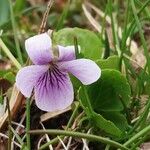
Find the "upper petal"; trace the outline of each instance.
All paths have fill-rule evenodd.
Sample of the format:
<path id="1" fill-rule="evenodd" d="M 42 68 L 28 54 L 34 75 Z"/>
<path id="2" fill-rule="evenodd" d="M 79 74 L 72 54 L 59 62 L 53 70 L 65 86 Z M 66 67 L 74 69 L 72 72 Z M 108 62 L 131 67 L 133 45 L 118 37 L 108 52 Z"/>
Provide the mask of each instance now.
<path id="1" fill-rule="evenodd" d="M 75 46 L 67 46 L 65 47 L 58 45 L 59 56 L 59 60 L 62 61 L 68 61 L 76 59 L 75 52 Z"/>
<path id="2" fill-rule="evenodd" d="M 55 72 L 52 72 L 48 71 L 45 75 L 41 76 L 36 86 L 35 87 L 35 100 L 37 105 L 41 110 L 48 111 L 53 111 L 65 109 L 67 107 L 72 103 L 74 95 L 73 88 L 72 84 L 67 74 L 62 72 L 58 70 L 55 70 Z"/>
<path id="3" fill-rule="evenodd" d="M 38 66 L 40 65 L 31 65 L 33 66 L 28 66 L 21 69 L 19 71 L 17 74 L 16 79 L 16 85 L 17 87 L 21 92 L 24 96 L 29 98 L 31 96 L 33 88 L 38 80 L 40 76 L 48 70 L 48 66 L 44 65 Z"/>
<path id="4" fill-rule="evenodd" d="M 28 54 L 30 58 L 34 64 L 38 64 L 41 65 L 49 63 L 52 59 L 53 55 L 52 48 L 52 43 L 51 39 L 47 33 L 43 33 L 43 34 L 32 36 L 34 37 L 31 37 L 25 41 L 25 47 Z"/>
<path id="5" fill-rule="evenodd" d="M 71 73 L 76 77 L 85 85 L 91 84 L 92 83 L 96 81 L 100 78 L 101 72 L 101 70 L 95 62 L 91 60 L 87 59 L 78 59 L 76 60 L 75 60 L 59 63 L 60 68 L 65 70 Z"/>

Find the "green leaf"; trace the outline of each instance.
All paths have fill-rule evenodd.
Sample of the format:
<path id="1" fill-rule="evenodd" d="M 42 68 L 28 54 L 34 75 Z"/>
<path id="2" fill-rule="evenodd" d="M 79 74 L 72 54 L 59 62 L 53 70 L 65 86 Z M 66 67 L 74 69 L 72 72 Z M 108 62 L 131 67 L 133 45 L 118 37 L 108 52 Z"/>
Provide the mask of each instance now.
<path id="1" fill-rule="evenodd" d="M 103 130 L 108 133 L 112 135 L 120 137 L 122 135 L 122 131 L 111 121 L 110 120 L 106 120 L 102 115 L 95 113 L 93 113 L 93 115 L 91 119 L 91 120 L 94 124 L 94 125 L 102 130 Z"/>
<path id="2" fill-rule="evenodd" d="M 105 118 L 108 120 L 112 121 L 121 131 L 123 131 L 127 130 L 128 126 L 127 120 L 125 116 L 122 114 L 118 112 L 103 112 L 102 114 L 104 117 Z"/>
<path id="3" fill-rule="evenodd" d="M 84 109 L 86 114 L 90 121 L 93 126 L 95 126 L 100 129 L 107 133 L 112 135 L 115 136 L 120 137 L 122 133 L 120 129 L 118 128 L 117 127 L 114 123 L 110 121 L 105 119 L 104 117 L 99 114 L 95 113 L 91 106 L 91 104 L 90 104 L 87 96 L 85 92 L 84 91 L 83 87 L 79 89 L 78 94 L 78 99 L 79 99 L 81 104 Z"/>
<path id="4" fill-rule="evenodd" d="M 100 59 L 95 62 L 99 65 L 99 67 L 102 69 L 112 69 L 119 70 L 120 57 L 119 59 L 119 57 L 114 55 L 115 56 L 110 56 L 109 58 L 105 59 Z"/>
<path id="5" fill-rule="evenodd" d="M 102 55 L 103 51 L 102 50 L 102 43 L 100 39 L 95 33 L 85 29 L 75 28 L 64 28 L 64 29 L 57 31 L 59 32 L 54 32 L 54 36 L 53 37 L 54 43 L 56 43 L 64 46 L 73 45 L 74 45 L 74 40 L 76 37 L 78 44 L 79 46 L 80 44 L 81 49 L 81 53 L 83 54 L 85 58 L 89 58 L 93 60 L 100 59 Z"/>
<path id="6" fill-rule="evenodd" d="M 10 12 L 8 0 L 0 0 L 0 26 L 6 22 L 8 21 L 9 17 L 9 10 Z"/>
<path id="7" fill-rule="evenodd" d="M 130 102 L 130 96 L 131 92 L 130 87 L 126 79 L 119 71 L 111 69 L 103 69 L 102 72 L 101 78 L 96 82 L 90 86 L 89 85 L 88 92 L 88 93 L 92 106 L 96 112 L 100 113 L 103 111 L 122 111 L 124 107 L 123 106 L 122 101 L 126 107 L 128 107 Z"/>

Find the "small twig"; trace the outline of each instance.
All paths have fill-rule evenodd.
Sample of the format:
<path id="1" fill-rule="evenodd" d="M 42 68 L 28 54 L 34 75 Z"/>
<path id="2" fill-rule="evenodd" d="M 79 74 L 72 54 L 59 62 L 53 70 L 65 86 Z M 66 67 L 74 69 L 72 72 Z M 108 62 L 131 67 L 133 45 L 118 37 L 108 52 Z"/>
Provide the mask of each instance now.
<path id="1" fill-rule="evenodd" d="M 18 126 L 21 128 L 25 128 L 24 125 L 21 124 L 13 121 L 11 122 L 14 126 L 15 124 L 18 128 Z"/>
<path id="2" fill-rule="evenodd" d="M 4 138 L 8 139 L 10 138 L 6 135 L 2 133 L 0 133 L 0 136 Z M 14 141 L 12 141 L 14 144 L 20 148 L 21 148 L 21 145 Z"/>
<path id="3" fill-rule="evenodd" d="M 70 146 L 72 141 L 72 137 L 69 137 L 69 138 L 66 148 L 67 146 L 67 150 L 68 150 Z"/>
<path id="4" fill-rule="evenodd" d="M 44 139 L 46 138 L 44 134 L 39 140 L 37 145 L 37 149 L 39 150 L 41 144 Z"/>
<path id="5" fill-rule="evenodd" d="M 48 143 L 50 140 L 49 136 L 46 134 L 45 133 L 45 137 L 47 141 Z M 53 150 L 53 149 L 52 145 L 49 145 L 49 149 L 52 150 Z M 45 130 L 45 128 L 43 124 L 41 123 L 43 122 L 40 123 L 43 129 Z"/>
<path id="6" fill-rule="evenodd" d="M 67 150 L 67 148 L 63 141 L 62 140 L 58 135 L 57 137 L 59 140 L 64 149 L 65 150 Z M 57 150 L 57 148 L 55 149 Z"/>
<path id="7" fill-rule="evenodd" d="M 50 0 L 47 6 L 47 8 L 44 14 L 41 25 L 40 24 L 39 34 L 45 32 L 46 25 L 49 13 L 51 8 L 54 1 L 52 0 Z"/>
<path id="8" fill-rule="evenodd" d="M 16 137 L 16 138 L 21 145 L 25 145 L 24 144 L 21 138 L 13 128 L 11 126 L 11 130 Z"/>

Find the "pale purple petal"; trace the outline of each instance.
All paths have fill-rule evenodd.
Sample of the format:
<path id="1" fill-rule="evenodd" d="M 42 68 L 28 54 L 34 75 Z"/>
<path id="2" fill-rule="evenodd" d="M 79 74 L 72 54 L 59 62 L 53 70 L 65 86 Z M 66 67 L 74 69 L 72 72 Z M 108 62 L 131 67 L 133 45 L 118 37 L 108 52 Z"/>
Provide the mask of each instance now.
<path id="1" fill-rule="evenodd" d="M 52 43 L 51 39 L 47 33 L 43 33 L 43 34 L 32 36 L 34 37 L 31 37 L 25 41 L 25 47 L 28 54 L 33 63 L 36 64 L 41 65 L 49 63 L 52 59 L 53 58 L 52 47 Z"/>
<path id="2" fill-rule="evenodd" d="M 65 47 L 58 45 L 59 55 L 59 61 L 68 61 L 76 59 L 75 54 L 75 46 L 67 46 Z"/>
<path id="3" fill-rule="evenodd" d="M 49 71 L 42 76 L 37 83 L 37 84 L 35 87 L 35 97 L 36 105 L 42 110 L 51 112 L 53 111 L 65 109 L 67 107 L 72 103 L 74 96 L 73 87 L 68 75 L 68 74 L 62 72 L 57 69 L 53 72 Z"/>
<path id="4" fill-rule="evenodd" d="M 100 78 L 101 72 L 100 68 L 98 66 L 94 61 L 87 59 L 79 59 L 75 60 L 59 63 L 59 67 L 65 71 L 67 71 L 71 73 L 76 77 L 85 85 L 91 84 L 92 83 L 96 81 Z"/>
<path id="5" fill-rule="evenodd" d="M 41 75 L 45 73 L 48 69 L 48 66 L 44 65 L 38 66 L 40 65 L 31 65 L 33 66 L 28 66 L 21 69 L 19 71 L 17 74 L 16 79 L 16 85 L 17 87 L 21 92 L 24 96 L 29 98 L 31 96 L 33 89 L 33 88 Z"/>

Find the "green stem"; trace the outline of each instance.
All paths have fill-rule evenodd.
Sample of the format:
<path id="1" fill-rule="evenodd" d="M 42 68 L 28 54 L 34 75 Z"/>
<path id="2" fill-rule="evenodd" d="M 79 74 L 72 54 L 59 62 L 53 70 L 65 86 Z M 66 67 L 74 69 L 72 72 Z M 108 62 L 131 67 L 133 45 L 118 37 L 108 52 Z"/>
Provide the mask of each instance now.
<path id="1" fill-rule="evenodd" d="M 17 32 L 18 34 L 17 30 L 17 26 L 15 20 L 13 9 L 13 5 L 11 0 L 7 0 L 9 1 L 10 11 L 11 21 L 13 30 L 15 43 L 17 52 L 18 58 L 21 64 L 23 64 L 23 60 L 20 47 L 18 38 L 17 37 Z"/>
<path id="2" fill-rule="evenodd" d="M 29 132 L 30 128 L 30 98 L 26 100 L 26 130 L 27 136 L 26 134 L 27 146 L 28 150 L 32 149 L 31 148 L 30 134 Z"/>
<path id="3" fill-rule="evenodd" d="M 147 45 L 145 41 L 144 35 L 142 29 L 140 22 L 138 18 L 137 12 L 136 9 L 134 2 L 134 0 L 131 0 L 131 5 L 134 17 L 139 31 L 141 42 L 142 40 L 142 44 L 144 51 L 145 56 L 147 60 L 148 66 L 148 71 L 150 75 L 150 59 L 148 50 Z"/>
<path id="4" fill-rule="evenodd" d="M 32 130 L 28 132 L 31 134 L 48 134 L 59 135 L 70 136 L 75 137 L 82 138 L 94 141 L 97 141 L 103 143 L 108 144 L 114 147 L 119 148 L 122 150 L 130 150 L 121 144 L 112 140 L 110 140 L 107 138 L 105 138 L 103 137 L 90 134 L 77 132 L 70 131 L 58 130 Z"/>
<path id="5" fill-rule="evenodd" d="M 65 130 L 68 130 L 70 128 L 73 121 L 75 117 L 79 107 L 79 103 L 75 104 L 75 106 L 76 106 L 71 116 L 71 118 L 70 118 Z M 42 150 L 46 148 L 51 144 L 54 144 L 58 142 L 59 140 L 57 136 L 55 139 L 54 137 L 54 139 L 50 141 L 45 144 L 44 144 L 38 149 L 41 150 Z M 60 138 L 64 138 L 64 136 L 60 136 Z"/>
<path id="6" fill-rule="evenodd" d="M 78 110 L 79 106 L 79 102 L 78 101 L 75 105 L 75 108 L 69 120 L 65 130 L 67 130 L 71 127 L 73 120 L 74 120 Z"/>
<path id="7" fill-rule="evenodd" d="M 6 100 L 8 112 L 8 121 L 9 127 L 8 125 L 9 129 L 8 132 L 9 136 L 8 143 L 8 150 L 11 150 L 12 137 L 13 137 L 11 129 L 11 114 L 10 109 L 9 100 L 8 99 Z"/>
<path id="8" fill-rule="evenodd" d="M 129 140 L 122 145 L 126 146 L 130 146 L 128 145 L 132 144 L 140 138 L 140 137 L 145 136 L 148 134 L 149 134 L 150 129 L 150 125 L 146 127 L 142 130 L 129 139 Z"/>
<path id="9" fill-rule="evenodd" d="M 8 57 L 14 64 L 18 69 L 21 69 L 21 65 L 20 64 L 12 54 L 5 44 L 4 43 L 0 37 L 0 46 L 4 52 Z"/>
<path id="10" fill-rule="evenodd" d="M 85 95 L 85 99 L 87 103 L 89 110 L 91 113 L 92 115 L 93 113 L 93 109 L 91 105 L 89 97 L 85 86 L 83 84 L 82 87 Z"/>

